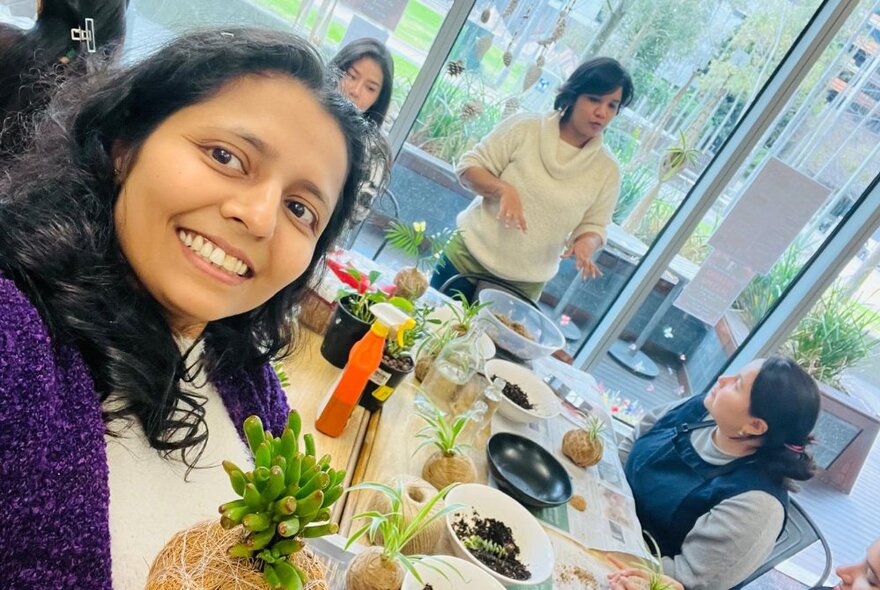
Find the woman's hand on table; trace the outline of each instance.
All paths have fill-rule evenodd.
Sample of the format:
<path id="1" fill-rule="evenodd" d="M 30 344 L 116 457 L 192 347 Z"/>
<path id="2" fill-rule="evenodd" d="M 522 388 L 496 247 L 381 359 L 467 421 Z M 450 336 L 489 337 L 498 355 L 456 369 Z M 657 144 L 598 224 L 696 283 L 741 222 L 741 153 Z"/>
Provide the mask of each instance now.
<path id="1" fill-rule="evenodd" d="M 574 257 L 577 270 L 581 272 L 582 280 L 589 278 L 597 278 L 603 274 L 593 260 L 593 256 L 597 248 L 601 245 L 602 239 L 598 234 L 588 232 L 578 237 L 562 255 L 562 258 Z"/>
<path id="2" fill-rule="evenodd" d="M 498 187 L 495 192 L 499 202 L 499 212 L 496 219 L 504 223 L 506 228 L 515 227 L 521 230 L 525 233 L 527 230 L 527 223 L 525 218 L 521 200 L 516 189 L 508 183 L 499 180 Z"/>

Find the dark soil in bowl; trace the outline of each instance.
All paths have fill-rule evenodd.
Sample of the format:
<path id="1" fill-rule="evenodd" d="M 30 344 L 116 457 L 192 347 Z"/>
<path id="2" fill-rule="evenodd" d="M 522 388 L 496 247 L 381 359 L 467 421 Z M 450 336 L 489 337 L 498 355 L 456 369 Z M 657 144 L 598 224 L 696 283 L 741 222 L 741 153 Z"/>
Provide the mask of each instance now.
<path id="1" fill-rule="evenodd" d="M 520 386 L 510 382 L 507 383 L 503 389 L 503 394 L 515 404 L 524 409 L 531 410 L 535 408 L 534 404 L 531 403 L 526 393 L 522 390 Z"/>
<path id="2" fill-rule="evenodd" d="M 456 535 L 463 543 L 467 540 L 476 537 L 483 542 L 474 543 L 478 547 L 468 547 L 468 551 L 481 562 L 494 571 L 509 578 L 517 580 L 527 580 L 531 577 L 531 573 L 519 559 L 520 548 L 514 540 L 511 529 L 502 522 L 492 518 L 482 518 L 474 510 L 470 517 L 464 516 L 459 517 L 453 524 L 452 528 Z M 493 544 L 496 550 L 490 550 Z"/>
<path id="3" fill-rule="evenodd" d="M 433 590 L 433 586 L 431 584 L 427 584 L 421 589 L 424 590 Z"/>

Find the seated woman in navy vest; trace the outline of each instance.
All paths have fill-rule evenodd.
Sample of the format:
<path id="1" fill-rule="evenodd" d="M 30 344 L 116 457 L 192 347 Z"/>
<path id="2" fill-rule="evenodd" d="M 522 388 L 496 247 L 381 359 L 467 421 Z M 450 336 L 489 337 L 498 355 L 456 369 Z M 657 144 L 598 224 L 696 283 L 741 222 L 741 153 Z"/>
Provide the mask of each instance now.
<path id="1" fill-rule="evenodd" d="M 665 574 L 681 582 L 686 590 L 718 590 L 736 587 L 767 559 L 784 524 L 791 480 L 809 480 L 816 468 L 806 449 L 818 416 L 820 401 L 818 387 L 811 377 L 791 359 L 778 357 L 753 361 L 734 376 L 722 376 L 708 393 L 655 409 L 621 445 L 621 454 L 642 527 L 656 539 L 662 554 Z"/>

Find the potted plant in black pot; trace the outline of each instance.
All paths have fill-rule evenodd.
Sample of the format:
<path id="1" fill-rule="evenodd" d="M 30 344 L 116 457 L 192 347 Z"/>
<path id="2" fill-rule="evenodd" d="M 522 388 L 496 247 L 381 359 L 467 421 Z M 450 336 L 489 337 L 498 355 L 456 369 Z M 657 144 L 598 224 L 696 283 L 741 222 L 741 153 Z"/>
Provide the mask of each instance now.
<path id="1" fill-rule="evenodd" d="M 435 308 L 428 306 L 412 306 L 408 309 L 402 305 L 398 305 L 416 321 L 414 327 L 404 332 L 397 337 L 389 337 L 384 350 L 380 366 L 367 383 L 360 397 L 359 404 L 371 412 L 380 408 L 394 392 L 399 383 L 409 374 L 413 372 L 415 365 L 415 360 L 412 353 L 414 344 L 425 335 L 427 324 L 440 324 L 439 320 L 429 319 Z"/>
<path id="2" fill-rule="evenodd" d="M 338 304 L 328 326 L 320 349 L 323 357 L 337 368 L 345 368 L 351 348 L 367 333 L 374 319 L 370 309 L 373 304 L 381 302 L 389 302 L 407 311 L 412 306 L 407 300 L 393 295 L 394 286 L 381 289 L 376 286 L 376 282 L 381 275 L 377 270 L 365 275 L 354 267 L 328 263 L 329 267 L 346 286 L 337 293 L 336 299 Z"/>

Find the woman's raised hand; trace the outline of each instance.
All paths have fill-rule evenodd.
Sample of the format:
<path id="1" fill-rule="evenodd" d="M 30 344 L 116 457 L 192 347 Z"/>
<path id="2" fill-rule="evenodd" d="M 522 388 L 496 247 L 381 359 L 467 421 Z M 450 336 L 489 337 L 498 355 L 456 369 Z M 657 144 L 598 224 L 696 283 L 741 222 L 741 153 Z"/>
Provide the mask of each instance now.
<path id="1" fill-rule="evenodd" d="M 516 189 L 508 183 L 500 181 L 496 193 L 499 199 L 499 212 L 496 219 L 503 222 L 508 229 L 512 226 L 525 232 L 527 231 L 527 223 L 524 214 L 521 200 Z"/>

